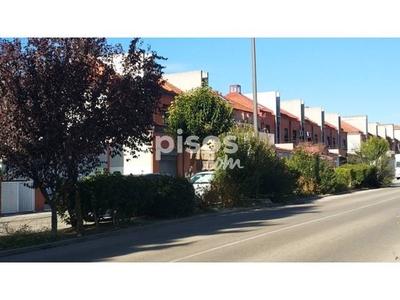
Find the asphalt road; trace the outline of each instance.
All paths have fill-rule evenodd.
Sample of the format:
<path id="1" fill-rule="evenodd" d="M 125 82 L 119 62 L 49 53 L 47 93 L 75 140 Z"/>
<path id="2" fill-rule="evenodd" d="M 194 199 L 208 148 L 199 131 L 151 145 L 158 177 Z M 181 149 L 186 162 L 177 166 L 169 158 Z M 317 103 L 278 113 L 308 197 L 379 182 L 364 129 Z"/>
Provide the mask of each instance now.
<path id="1" fill-rule="evenodd" d="M 0 261 L 27 262 L 207 262 L 394 262 L 400 254 L 400 186 L 398 181 L 393 187 L 384 189 L 360 191 L 348 194 L 331 196 L 300 204 L 240 211 L 223 214 L 186 219 L 181 222 L 175 222 L 153 227 L 144 227 L 140 230 L 115 236 L 106 237 L 79 243 L 0 258 Z"/>

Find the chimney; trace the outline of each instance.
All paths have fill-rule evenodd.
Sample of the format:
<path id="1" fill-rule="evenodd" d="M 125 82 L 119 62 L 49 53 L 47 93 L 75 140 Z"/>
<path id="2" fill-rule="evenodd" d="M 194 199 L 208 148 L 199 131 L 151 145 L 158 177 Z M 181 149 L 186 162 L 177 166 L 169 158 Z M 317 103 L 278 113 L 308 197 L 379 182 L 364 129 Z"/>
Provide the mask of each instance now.
<path id="1" fill-rule="evenodd" d="M 233 85 L 230 85 L 230 93 L 232 93 L 236 92 L 241 94 L 241 86 L 237 84 Z"/>

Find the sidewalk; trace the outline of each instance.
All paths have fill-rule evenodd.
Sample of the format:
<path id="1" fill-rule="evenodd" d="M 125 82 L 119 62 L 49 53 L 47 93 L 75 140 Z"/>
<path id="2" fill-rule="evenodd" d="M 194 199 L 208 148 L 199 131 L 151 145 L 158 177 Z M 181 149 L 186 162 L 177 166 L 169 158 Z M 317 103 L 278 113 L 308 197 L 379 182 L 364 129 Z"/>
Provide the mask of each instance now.
<path id="1" fill-rule="evenodd" d="M 25 225 L 30 227 L 28 229 L 36 231 L 46 229 L 44 228 L 51 229 L 51 212 L 44 211 L 46 212 L 29 213 L 23 214 L 14 214 L 10 215 L 0 216 L 0 235 L 6 234 L 7 230 L 13 231 L 21 228 Z M 58 228 L 60 229 L 64 228 L 68 228 L 71 226 L 62 222 L 58 216 Z"/>

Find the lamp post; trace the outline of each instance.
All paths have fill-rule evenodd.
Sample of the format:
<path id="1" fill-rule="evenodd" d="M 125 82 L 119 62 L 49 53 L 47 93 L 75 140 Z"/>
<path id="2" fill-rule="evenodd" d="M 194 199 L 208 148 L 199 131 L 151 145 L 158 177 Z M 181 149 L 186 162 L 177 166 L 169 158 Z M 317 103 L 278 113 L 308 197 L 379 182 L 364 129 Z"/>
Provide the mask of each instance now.
<path id="1" fill-rule="evenodd" d="M 258 113 L 257 94 L 257 90 L 256 69 L 256 59 L 255 42 L 255 38 L 251 38 L 252 59 L 252 73 L 253 93 L 253 123 L 254 127 L 255 135 L 258 136 Z"/>

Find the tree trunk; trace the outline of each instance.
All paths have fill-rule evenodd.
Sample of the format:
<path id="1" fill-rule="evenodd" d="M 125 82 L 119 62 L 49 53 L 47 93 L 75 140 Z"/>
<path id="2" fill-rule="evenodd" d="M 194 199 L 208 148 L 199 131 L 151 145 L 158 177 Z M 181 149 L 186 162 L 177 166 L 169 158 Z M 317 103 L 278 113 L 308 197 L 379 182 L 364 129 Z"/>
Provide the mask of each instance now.
<path id="1" fill-rule="evenodd" d="M 53 238 L 56 238 L 58 233 L 58 226 L 57 209 L 55 203 L 52 201 L 50 201 L 49 204 L 51 208 L 51 234 Z"/>
<path id="2" fill-rule="evenodd" d="M 193 169 L 195 161 L 196 155 L 196 153 L 192 152 L 191 151 L 190 158 L 190 163 L 188 171 L 188 178 L 190 179 L 192 176 Z"/>
<path id="3" fill-rule="evenodd" d="M 78 183 L 76 180 L 74 187 L 75 185 L 75 203 L 76 221 L 77 221 L 76 228 L 77 235 L 79 236 L 84 234 L 83 218 L 82 213 L 81 201 Z"/>
<path id="4" fill-rule="evenodd" d="M 49 203 L 51 210 L 51 234 L 52 238 L 56 238 L 58 233 L 58 227 L 57 208 L 55 202 L 52 200 L 48 194 L 46 189 L 42 187 L 39 187 L 39 189 L 44 197 L 47 203 Z"/>
<path id="5" fill-rule="evenodd" d="M 80 193 L 79 189 L 78 174 L 78 170 L 75 166 L 70 169 L 70 174 L 69 179 L 71 180 L 73 192 L 75 203 L 74 208 L 75 206 L 76 227 L 75 227 L 77 235 L 79 236 L 83 235 L 85 230 L 83 224 L 83 220 L 82 207 Z"/>
<path id="6" fill-rule="evenodd" d="M 93 201 L 92 200 L 93 216 L 95 224 L 97 230 L 99 230 L 99 222 L 96 210 L 96 205 L 93 204 Z"/>

